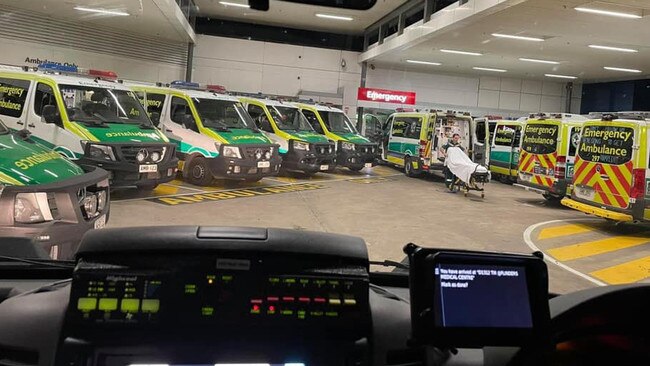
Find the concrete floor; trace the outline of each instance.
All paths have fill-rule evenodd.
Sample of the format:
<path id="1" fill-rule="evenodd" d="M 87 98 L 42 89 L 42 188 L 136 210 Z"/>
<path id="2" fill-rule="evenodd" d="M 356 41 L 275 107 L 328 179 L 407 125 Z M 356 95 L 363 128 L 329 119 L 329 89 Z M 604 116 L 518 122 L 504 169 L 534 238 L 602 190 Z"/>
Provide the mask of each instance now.
<path id="1" fill-rule="evenodd" d="M 371 259 L 376 260 L 390 259 L 399 261 L 405 258 L 401 248 L 409 242 L 429 247 L 438 247 L 531 253 L 532 249 L 524 240 L 524 232 L 532 225 L 551 220 L 585 219 L 585 215 L 546 201 L 539 195 L 496 182 L 487 185 L 484 200 L 474 192 L 468 197 L 447 192 L 440 177 L 408 178 L 395 169 L 383 166 L 359 173 L 341 171 L 336 174 L 320 174 L 314 180 L 278 177 L 266 179 L 254 186 L 260 189 L 294 183 L 316 183 L 321 188 L 287 193 L 270 194 L 192 203 L 169 205 L 151 198 L 156 196 L 189 197 L 207 190 L 175 181 L 147 195 L 125 191 L 114 193 L 109 227 L 152 225 L 216 225 L 278 227 L 348 234 L 363 237 L 367 243 Z M 565 269 L 549 264 L 551 291 L 565 293 L 592 286 L 596 284 Z M 241 185 L 217 186 L 207 189 L 213 199 L 220 190 L 243 189 L 249 186 Z"/>

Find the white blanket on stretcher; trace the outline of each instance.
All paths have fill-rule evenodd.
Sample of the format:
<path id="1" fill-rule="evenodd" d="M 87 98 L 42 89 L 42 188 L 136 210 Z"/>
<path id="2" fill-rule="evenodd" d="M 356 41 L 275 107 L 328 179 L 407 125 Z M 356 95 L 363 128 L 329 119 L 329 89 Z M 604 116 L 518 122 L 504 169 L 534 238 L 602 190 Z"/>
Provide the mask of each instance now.
<path id="1" fill-rule="evenodd" d="M 474 172 L 481 173 L 485 173 L 489 171 L 486 168 L 472 161 L 466 153 L 460 147 L 449 147 L 447 150 L 447 155 L 444 164 L 453 174 L 467 184 L 469 184 L 471 176 Z"/>

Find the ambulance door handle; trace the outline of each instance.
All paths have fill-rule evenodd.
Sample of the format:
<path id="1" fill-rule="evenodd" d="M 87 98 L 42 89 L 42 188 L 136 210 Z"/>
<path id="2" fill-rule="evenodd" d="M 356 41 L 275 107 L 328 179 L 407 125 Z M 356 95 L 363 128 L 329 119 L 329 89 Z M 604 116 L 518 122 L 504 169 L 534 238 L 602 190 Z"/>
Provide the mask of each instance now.
<path id="1" fill-rule="evenodd" d="M 602 174 L 600 175 L 601 179 L 605 180 L 609 180 L 609 176 L 605 174 Z"/>
<path id="2" fill-rule="evenodd" d="M 15 122 L 19 125 L 24 125 L 24 123 L 20 121 Z"/>
<path id="3" fill-rule="evenodd" d="M 165 129 L 166 132 L 170 133 L 174 132 L 170 129 Z"/>
<path id="4" fill-rule="evenodd" d="M 28 127 L 34 128 L 37 127 L 33 124 L 28 124 Z"/>

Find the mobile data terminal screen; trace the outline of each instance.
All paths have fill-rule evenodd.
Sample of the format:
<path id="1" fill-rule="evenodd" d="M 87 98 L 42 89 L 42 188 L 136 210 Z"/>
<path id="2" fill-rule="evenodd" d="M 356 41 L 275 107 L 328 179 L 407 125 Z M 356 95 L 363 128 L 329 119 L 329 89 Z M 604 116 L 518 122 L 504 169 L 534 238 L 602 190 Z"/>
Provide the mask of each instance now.
<path id="1" fill-rule="evenodd" d="M 460 347 L 507 346 L 521 346 L 544 339 L 549 320 L 548 299 L 548 278 L 546 266 L 542 260 L 534 256 L 456 251 L 436 251 L 422 248 L 420 252 L 411 256 L 411 297 L 414 338 L 422 342 L 441 346 Z"/>

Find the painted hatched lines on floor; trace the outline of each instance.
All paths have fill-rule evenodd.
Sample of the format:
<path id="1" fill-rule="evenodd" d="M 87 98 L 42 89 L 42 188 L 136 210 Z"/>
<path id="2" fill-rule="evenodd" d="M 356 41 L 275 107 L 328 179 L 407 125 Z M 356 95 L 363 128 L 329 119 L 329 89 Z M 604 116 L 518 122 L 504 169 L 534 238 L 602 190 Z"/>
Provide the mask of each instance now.
<path id="1" fill-rule="evenodd" d="M 557 220 L 537 224 L 530 227 L 524 237 L 525 241 L 531 248 L 545 252 L 548 261 L 599 285 L 633 283 L 650 279 L 650 232 L 647 227 L 635 225 L 616 225 L 600 220 Z"/>
<path id="2" fill-rule="evenodd" d="M 556 259 L 562 261 L 568 261 L 601 254 L 608 253 L 636 246 L 643 245 L 650 242 L 650 238 L 644 233 L 639 236 L 617 236 L 604 239 L 583 242 L 579 243 L 555 248 L 546 251 Z"/>

